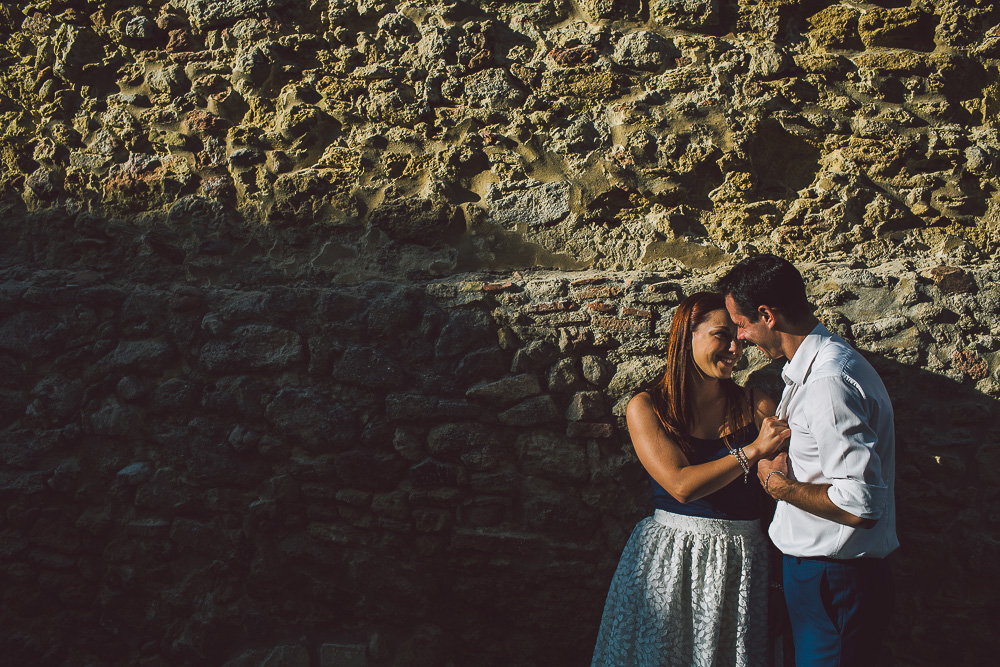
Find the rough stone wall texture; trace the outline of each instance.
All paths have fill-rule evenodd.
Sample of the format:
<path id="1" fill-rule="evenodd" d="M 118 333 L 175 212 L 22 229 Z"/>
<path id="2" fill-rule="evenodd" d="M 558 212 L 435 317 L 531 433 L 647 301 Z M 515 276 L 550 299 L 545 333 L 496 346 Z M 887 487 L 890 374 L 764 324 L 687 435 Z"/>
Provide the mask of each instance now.
<path id="1" fill-rule="evenodd" d="M 1000 450 L 1000 293 L 997 289 L 1000 11 L 987 1 L 591 0 L 393 2 L 389 0 L 174 0 L 162 3 L 40 0 L 0 3 L 0 654 L 15 665 L 429 665 L 586 664 L 612 569 L 632 524 L 649 509 L 646 490 L 622 421 L 622 401 L 656 377 L 672 307 L 747 252 L 773 251 L 802 264 L 821 319 L 866 352 L 891 388 L 898 420 L 899 594 L 888 663 L 984 665 L 997 651 Z M 777 368 L 750 354 L 739 378 L 776 392 Z"/>
<path id="2" fill-rule="evenodd" d="M 7 203 L 143 220 L 163 233 L 160 246 L 185 247 L 192 242 L 180 225 L 196 210 L 223 213 L 267 237 L 263 248 L 240 238 L 239 247 L 300 272 L 330 272 L 352 278 L 540 265 L 566 269 L 628 270 L 673 257 L 697 266 L 756 249 L 779 251 L 810 259 L 861 257 L 867 261 L 951 252 L 967 262 L 997 249 L 999 209 L 995 199 L 1000 97 L 1000 12 L 983 0 L 924 0 L 879 2 L 667 0 L 496 2 L 395 2 L 384 0 L 102 2 L 41 0 L 32 4 L 0 3 L 0 192 Z"/>
<path id="3" fill-rule="evenodd" d="M 19 268 L 0 285 L 1 426 L 0 447 L 0 572 L 4 578 L 0 648 L 13 664 L 440 665 L 587 664 L 612 569 L 625 538 L 650 501 L 623 424 L 624 403 L 660 371 L 671 310 L 683 295 L 705 284 L 706 275 L 681 268 L 661 273 L 517 273 L 500 282 L 493 273 L 414 284 L 369 281 L 353 286 L 322 287 L 293 284 L 247 290 L 106 283 L 94 272 Z M 995 262 L 978 270 L 918 269 L 903 260 L 873 269 L 831 264 L 804 266 L 821 318 L 869 354 L 893 396 L 898 418 L 898 519 L 902 548 L 895 558 L 899 599 L 890 644 L 896 664 L 981 664 L 994 649 L 1000 528 L 996 521 L 1000 425 L 1000 301 Z M 778 368 L 753 353 L 740 366 L 739 378 L 775 393 Z"/>

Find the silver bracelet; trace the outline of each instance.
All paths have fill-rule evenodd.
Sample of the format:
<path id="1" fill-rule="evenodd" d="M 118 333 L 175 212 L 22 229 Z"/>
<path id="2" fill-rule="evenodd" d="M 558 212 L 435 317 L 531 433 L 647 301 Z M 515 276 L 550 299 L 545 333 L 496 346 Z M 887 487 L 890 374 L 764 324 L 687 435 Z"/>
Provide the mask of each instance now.
<path id="1" fill-rule="evenodd" d="M 787 479 L 787 476 L 781 471 L 777 470 L 773 470 L 767 475 L 764 482 L 764 486 L 765 492 L 771 495 L 768 486 L 771 476 L 775 474 L 779 474 Z"/>
<path id="2" fill-rule="evenodd" d="M 748 476 L 750 469 L 749 462 L 745 454 L 742 450 L 742 448 L 732 449 L 731 447 L 730 452 L 736 459 L 743 472 L 744 483 L 746 484 L 748 480 Z"/>

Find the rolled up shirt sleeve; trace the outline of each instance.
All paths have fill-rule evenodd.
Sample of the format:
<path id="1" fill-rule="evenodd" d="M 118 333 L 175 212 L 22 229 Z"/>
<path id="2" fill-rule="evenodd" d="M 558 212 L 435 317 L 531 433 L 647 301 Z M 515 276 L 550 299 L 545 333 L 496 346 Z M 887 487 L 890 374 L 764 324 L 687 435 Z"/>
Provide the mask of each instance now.
<path id="1" fill-rule="evenodd" d="M 817 378 L 809 383 L 808 398 L 810 403 L 809 428 L 817 441 L 822 474 L 829 482 L 828 497 L 838 507 L 860 518 L 879 519 L 887 505 L 888 489 L 882 473 L 882 463 L 877 453 L 878 435 L 869 425 L 871 421 L 869 412 L 878 407 L 868 401 L 860 385 L 846 375 Z"/>

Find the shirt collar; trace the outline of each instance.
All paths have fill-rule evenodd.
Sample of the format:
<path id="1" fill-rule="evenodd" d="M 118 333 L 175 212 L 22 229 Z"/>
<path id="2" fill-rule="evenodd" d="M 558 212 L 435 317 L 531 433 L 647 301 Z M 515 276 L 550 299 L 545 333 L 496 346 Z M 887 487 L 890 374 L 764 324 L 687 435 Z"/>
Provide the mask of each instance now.
<path id="1" fill-rule="evenodd" d="M 833 335 L 822 323 L 818 323 L 803 340 L 790 360 L 786 362 L 782 370 L 782 377 L 786 384 L 803 385 L 814 360 L 819 351 L 826 341 Z"/>

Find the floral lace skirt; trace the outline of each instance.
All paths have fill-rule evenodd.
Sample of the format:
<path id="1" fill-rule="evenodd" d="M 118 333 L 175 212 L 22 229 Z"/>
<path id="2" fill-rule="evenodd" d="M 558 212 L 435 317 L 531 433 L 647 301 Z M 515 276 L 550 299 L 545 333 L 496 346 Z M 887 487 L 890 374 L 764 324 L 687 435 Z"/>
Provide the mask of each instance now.
<path id="1" fill-rule="evenodd" d="M 654 515 L 639 522 L 627 542 L 609 590 L 592 663 L 593 667 L 617 666 L 624 667 L 758 666 L 767 664 L 767 603 L 768 577 L 766 540 L 757 521 L 734 521 L 683 516 L 657 509 Z"/>

